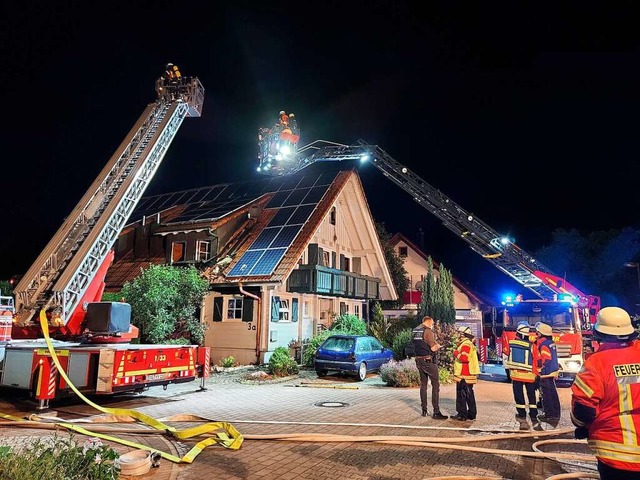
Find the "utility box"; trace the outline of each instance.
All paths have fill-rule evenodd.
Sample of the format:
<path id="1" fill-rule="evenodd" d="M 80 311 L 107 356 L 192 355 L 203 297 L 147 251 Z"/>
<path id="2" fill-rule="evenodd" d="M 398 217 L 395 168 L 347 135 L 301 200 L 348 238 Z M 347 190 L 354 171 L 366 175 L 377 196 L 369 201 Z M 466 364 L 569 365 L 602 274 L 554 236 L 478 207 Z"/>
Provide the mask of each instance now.
<path id="1" fill-rule="evenodd" d="M 121 302 L 92 302 L 88 304 L 85 319 L 87 329 L 94 333 L 106 333 L 110 334 L 119 333 L 127 333 L 129 330 L 131 314 L 131 308 L 130 304 Z"/>

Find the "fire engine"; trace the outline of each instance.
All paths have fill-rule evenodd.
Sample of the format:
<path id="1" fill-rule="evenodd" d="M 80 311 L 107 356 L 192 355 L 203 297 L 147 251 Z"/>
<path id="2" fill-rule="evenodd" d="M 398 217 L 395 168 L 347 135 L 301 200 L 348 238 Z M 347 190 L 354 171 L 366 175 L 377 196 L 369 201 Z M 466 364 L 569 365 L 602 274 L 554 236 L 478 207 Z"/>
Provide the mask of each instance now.
<path id="1" fill-rule="evenodd" d="M 131 306 L 124 302 L 101 302 L 105 275 L 114 258 L 113 245 L 158 168 L 184 119 L 201 116 L 205 90 L 198 78 L 178 75 L 164 75 L 156 81 L 156 101 L 148 105 L 113 155 L 81 199 L 14 289 L 15 305 L 11 302 L 0 319 L 0 386 L 27 391 L 38 403 L 38 409 L 48 408 L 50 400 L 74 393 L 60 375 L 47 347 L 39 317 L 45 311 L 54 350 L 69 379 L 83 393 L 102 395 L 144 390 L 149 387 L 203 379 L 209 375 L 209 348 L 192 345 L 149 345 L 132 343 L 139 331 L 130 323 Z"/>
<path id="2" fill-rule="evenodd" d="M 600 306 L 600 297 L 583 293 L 515 244 L 512 238 L 500 234 L 473 214 L 467 211 L 405 166 L 398 162 L 379 146 L 358 139 L 357 145 L 348 145 L 318 140 L 298 149 L 296 155 L 270 160 L 259 153 L 260 164 L 257 171 L 267 175 L 285 175 L 294 173 L 316 162 L 353 160 L 371 163 L 381 171 L 383 175 L 408 193 L 415 201 L 442 221 L 443 225 L 466 242 L 477 253 L 539 298 L 529 301 L 509 301 L 493 312 L 493 338 L 488 339 L 493 341 L 499 359 L 505 364 L 501 347 L 514 337 L 517 323 L 525 319 L 532 327 L 540 320 L 552 326 L 558 350 L 562 379 L 572 379 L 579 370 L 585 357 L 594 349 L 591 334 Z"/>

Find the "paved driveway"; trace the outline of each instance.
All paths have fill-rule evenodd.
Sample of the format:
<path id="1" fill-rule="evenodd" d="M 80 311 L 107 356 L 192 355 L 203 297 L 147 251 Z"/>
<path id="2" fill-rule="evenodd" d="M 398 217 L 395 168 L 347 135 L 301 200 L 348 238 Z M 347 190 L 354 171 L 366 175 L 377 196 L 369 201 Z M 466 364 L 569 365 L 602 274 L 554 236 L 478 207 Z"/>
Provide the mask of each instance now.
<path id="1" fill-rule="evenodd" d="M 277 383 L 242 382 L 243 370 L 214 374 L 206 383 L 207 390 L 199 392 L 197 383 L 171 386 L 165 391 L 160 388 L 152 388 L 142 396 L 103 402 L 104 406 L 134 408 L 158 418 L 184 413 L 233 424 L 246 438 L 239 451 L 230 451 L 218 446 L 208 447 L 190 464 L 175 465 L 164 460 L 161 468 L 152 471 L 144 478 L 185 480 L 194 479 L 360 479 L 383 480 L 391 479 L 414 480 L 449 476 L 453 478 L 465 476 L 511 479 L 544 479 L 552 475 L 582 470 L 595 464 L 576 465 L 548 459 L 528 458 L 516 455 L 464 451 L 459 448 L 479 447 L 506 450 L 532 451 L 533 438 L 518 438 L 459 444 L 447 448 L 358 442 L 358 438 L 371 435 L 436 437 L 440 438 L 477 436 L 482 432 L 464 427 L 493 430 L 518 430 L 510 385 L 503 382 L 502 372 L 488 368 L 475 388 L 478 405 L 478 417 L 475 422 L 437 421 L 420 415 L 419 392 L 417 388 L 392 388 L 384 386 L 378 375 L 371 375 L 362 383 L 351 378 L 331 375 L 319 380 L 313 371 L 303 371 L 299 376 Z M 256 440 L 251 436 L 288 433 L 333 434 L 349 436 L 348 442 Z M 446 414 L 455 415 L 455 385 L 443 385 L 441 389 L 441 410 Z M 61 417 L 83 414 L 92 415 L 96 412 L 86 405 L 74 404 L 57 408 Z M 571 426 L 568 415 L 570 389 L 561 387 L 560 395 L 563 411 L 560 429 Z M 585 445 L 545 446 L 546 451 L 587 452 Z M 156 442 L 167 443 L 181 456 L 194 444 L 155 439 Z M 2 432 L 6 443 L 13 436 L 24 438 L 26 431 L 6 428 Z M 0 412 L 18 406 L 10 402 L 0 407 Z M 139 437 L 135 441 L 152 442 L 151 437 Z M 572 438 L 566 434 L 556 438 Z"/>

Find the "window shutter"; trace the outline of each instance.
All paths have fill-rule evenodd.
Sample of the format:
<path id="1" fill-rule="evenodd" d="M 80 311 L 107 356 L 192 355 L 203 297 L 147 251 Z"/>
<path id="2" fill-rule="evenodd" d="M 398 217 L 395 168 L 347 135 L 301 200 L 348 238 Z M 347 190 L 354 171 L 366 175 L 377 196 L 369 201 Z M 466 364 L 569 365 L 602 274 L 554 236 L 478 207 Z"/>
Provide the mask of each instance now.
<path id="1" fill-rule="evenodd" d="M 340 302 L 340 315 L 343 315 L 347 313 L 347 306 L 345 302 Z"/>
<path id="2" fill-rule="evenodd" d="M 339 269 L 344 271 L 345 269 L 345 256 L 342 254 L 340 254 L 339 261 L 340 261 L 339 265 Z"/>
<path id="3" fill-rule="evenodd" d="M 336 262 L 336 252 L 331 252 L 331 268 L 338 268 Z"/>
<path id="4" fill-rule="evenodd" d="M 309 244 L 308 247 L 308 264 L 313 265 L 317 265 L 321 259 L 321 255 L 319 255 L 319 249 L 318 244 L 314 243 L 315 244 Z"/>
<path id="5" fill-rule="evenodd" d="M 222 321 L 223 301 L 224 301 L 223 297 L 215 297 L 214 299 L 213 312 L 213 320 L 214 322 L 218 322 Z"/>
<path id="6" fill-rule="evenodd" d="M 291 318 L 292 322 L 296 322 L 298 321 L 299 301 L 297 298 L 293 298 L 292 301 L 292 305 Z"/>
<path id="7" fill-rule="evenodd" d="M 253 322 L 253 317 L 254 299 L 245 296 L 243 299 L 242 322 Z"/>
<path id="8" fill-rule="evenodd" d="M 280 299 L 278 296 L 274 296 L 273 298 L 272 296 L 271 317 L 271 321 L 274 322 L 279 322 L 280 308 Z"/>

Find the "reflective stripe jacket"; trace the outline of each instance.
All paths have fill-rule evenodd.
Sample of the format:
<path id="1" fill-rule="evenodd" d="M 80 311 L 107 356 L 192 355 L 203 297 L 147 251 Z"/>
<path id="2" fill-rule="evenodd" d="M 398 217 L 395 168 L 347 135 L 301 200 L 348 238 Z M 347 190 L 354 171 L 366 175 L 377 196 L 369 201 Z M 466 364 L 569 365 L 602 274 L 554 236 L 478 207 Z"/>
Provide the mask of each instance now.
<path id="1" fill-rule="evenodd" d="M 512 380 L 520 381 L 526 383 L 531 383 L 535 382 L 536 375 L 536 371 L 534 367 L 533 354 L 533 346 L 528 340 L 524 340 L 517 336 L 515 339 L 510 340 L 508 345 L 509 355 L 507 365 Z"/>
<path id="2" fill-rule="evenodd" d="M 480 372 L 477 351 L 476 347 L 470 339 L 464 338 L 456 348 L 453 353 L 455 361 L 454 364 L 454 379 L 457 383 L 464 379 L 466 383 L 472 384 L 477 383 L 477 376 Z"/>
<path id="3" fill-rule="evenodd" d="M 541 378 L 557 377 L 558 375 L 559 367 L 556 344 L 548 337 L 540 337 L 535 344 L 535 359 L 540 362 L 537 366 L 539 370 L 539 374 Z"/>
<path id="4" fill-rule="evenodd" d="M 602 462 L 618 469 L 629 471 L 640 472 L 640 340 L 628 344 L 603 343 L 597 352 L 591 355 L 585 362 L 572 385 L 572 421 L 577 425 L 585 424 L 574 414 L 576 402 L 596 410 L 595 418 L 591 424 L 586 425 L 589 430 L 589 444 L 595 455 Z"/>

